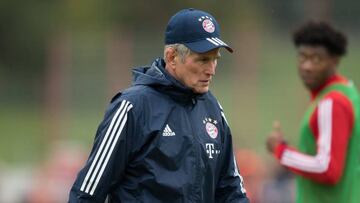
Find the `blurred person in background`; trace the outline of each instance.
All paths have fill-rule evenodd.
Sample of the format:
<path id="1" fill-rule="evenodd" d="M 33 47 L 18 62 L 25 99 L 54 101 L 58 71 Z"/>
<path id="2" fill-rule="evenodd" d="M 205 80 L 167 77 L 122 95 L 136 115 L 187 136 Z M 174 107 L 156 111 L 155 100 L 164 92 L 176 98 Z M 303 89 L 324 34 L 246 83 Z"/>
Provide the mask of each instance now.
<path id="1" fill-rule="evenodd" d="M 262 159 L 255 151 L 248 149 L 236 149 L 235 154 L 236 158 L 238 167 L 241 168 L 241 172 L 242 176 L 246 182 L 246 188 L 247 196 L 251 203 L 260 203 L 264 202 L 262 192 L 264 183 L 265 175 L 265 167 L 264 163 Z"/>
<path id="2" fill-rule="evenodd" d="M 345 35 L 332 27 L 328 22 L 308 22 L 296 30 L 293 35 L 293 41 L 297 49 L 298 57 L 298 71 L 301 79 L 311 95 L 311 101 L 302 123 L 300 134 L 300 141 L 297 149 L 288 145 L 284 139 L 279 122 L 274 122 L 274 128 L 267 140 L 267 148 L 278 159 L 280 164 L 297 174 L 297 181 L 296 202 L 301 203 L 351 203 L 360 202 L 360 195 L 359 190 L 360 182 L 360 103 L 358 91 L 352 82 L 338 73 L 337 69 L 341 59 L 346 53 L 347 39 Z"/>
<path id="3" fill-rule="evenodd" d="M 262 203 L 290 203 L 294 202 L 295 192 L 295 187 L 294 174 L 292 173 L 284 167 L 276 163 L 266 163 L 266 177 L 264 181 L 261 195 L 262 197 Z M 249 182 L 246 178 L 246 176 L 242 173 L 244 175 L 244 179 L 246 179 L 247 185 L 247 190 L 249 190 L 248 183 Z M 250 194 L 248 198 L 251 198 Z"/>
<path id="4" fill-rule="evenodd" d="M 86 155 L 83 148 L 76 143 L 62 142 L 57 142 L 51 147 L 46 159 L 44 163 L 34 170 L 34 174 L 30 186 L 30 190 L 26 193 L 25 203 L 62 203 L 67 201 L 68 192 L 72 185 L 73 181 L 76 176 L 78 171 L 82 166 L 81 164 L 86 160 Z"/>
<path id="5" fill-rule="evenodd" d="M 69 202 L 104 202 L 107 196 L 110 202 L 209 202 L 248 203 L 242 178 L 239 173 L 233 153 L 231 133 L 225 118 L 224 113 L 216 98 L 209 92 L 209 86 L 214 75 L 218 60 L 220 56 L 219 50 L 222 46 L 232 53 L 231 48 L 220 39 L 220 28 L 214 17 L 208 13 L 194 9 L 184 9 L 175 14 L 168 23 L 165 34 L 164 58 L 158 58 L 149 66 L 137 68 L 133 70 L 134 81 L 131 87 L 118 94 L 113 98 L 104 118 L 97 131 L 93 147 L 88 160 L 83 168 L 79 173 L 70 192 Z"/>

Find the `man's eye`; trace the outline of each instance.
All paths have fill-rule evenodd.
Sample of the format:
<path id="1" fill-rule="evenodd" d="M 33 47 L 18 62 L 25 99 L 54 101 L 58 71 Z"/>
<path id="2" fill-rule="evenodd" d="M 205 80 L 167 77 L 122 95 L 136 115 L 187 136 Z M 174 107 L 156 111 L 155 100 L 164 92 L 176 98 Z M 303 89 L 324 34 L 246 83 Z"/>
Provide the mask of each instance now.
<path id="1" fill-rule="evenodd" d="M 322 59 L 321 58 L 320 56 L 316 55 L 312 57 L 312 62 L 315 63 L 320 63 Z"/>
<path id="2" fill-rule="evenodd" d="M 301 54 L 300 54 L 297 56 L 298 60 L 298 61 L 303 62 L 308 59 L 307 58 L 305 55 Z"/>

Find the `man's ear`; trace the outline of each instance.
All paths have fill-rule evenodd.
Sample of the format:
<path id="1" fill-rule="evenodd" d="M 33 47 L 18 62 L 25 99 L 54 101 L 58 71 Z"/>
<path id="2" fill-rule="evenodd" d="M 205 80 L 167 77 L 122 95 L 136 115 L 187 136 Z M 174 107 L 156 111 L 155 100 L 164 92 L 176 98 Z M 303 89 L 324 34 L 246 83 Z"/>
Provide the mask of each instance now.
<path id="1" fill-rule="evenodd" d="M 337 69 L 340 62 L 340 57 L 339 56 L 335 56 L 332 58 L 333 62 L 334 69 Z"/>
<path id="2" fill-rule="evenodd" d="M 334 57 L 334 63 L 337 65 L 339 65 L 340 61 L 340 57 L 339 56 L 335 56 L 337 57 Z"/>
<path id="3" fill-rule="evenodd" d="M 166 66 L 170 68 L 173 68 L 176 64 L 176 59 L 177 53 L 175 49 L 171 47 L 167 47 L 169 48 L 166 48 L 165 53 L 165 58 Z"/>

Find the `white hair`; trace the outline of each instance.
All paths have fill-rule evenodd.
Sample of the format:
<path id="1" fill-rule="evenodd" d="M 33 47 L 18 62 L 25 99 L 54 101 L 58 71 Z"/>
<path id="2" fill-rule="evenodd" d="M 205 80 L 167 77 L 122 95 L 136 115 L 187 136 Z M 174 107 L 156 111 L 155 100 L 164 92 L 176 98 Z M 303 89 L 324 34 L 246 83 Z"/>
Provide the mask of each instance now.
<path id="1" fill-rule="evenodd" d="M 190 50 L 190 49 L 185 46 L 186 45 L 175 43 L 177 44 L 171 44 L 165 45 L 164 50 L 164 58 L 166 62 L 166 50 L 169 48 L 173 48 L 177 53 L 181 61 L 183 62 L 185 61 L 185 57 L 189 56 L 190 55 L 194 53 Z"/>

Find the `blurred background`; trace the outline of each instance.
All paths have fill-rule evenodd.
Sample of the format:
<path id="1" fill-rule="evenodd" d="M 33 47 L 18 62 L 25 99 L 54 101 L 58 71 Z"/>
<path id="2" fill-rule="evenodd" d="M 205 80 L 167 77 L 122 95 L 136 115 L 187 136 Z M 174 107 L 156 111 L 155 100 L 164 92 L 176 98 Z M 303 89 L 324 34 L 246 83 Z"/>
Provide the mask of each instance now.
<path id="1" fill-rule="evenodd" d="M 340 72 L 353 80 L 358 87 L 360 83 L 359 59 L 360 55 L 360 11 L 360 1 L 352 0 L 280 0 L 276 1 L 258 0 L 221 1 L 217 0 L 172 0 L 135 1 L 91 0 L 43 1 L 38 0 L 20 1 L 1 0 L 0 5 L 0 203 L 49 203 L 66 202 L 68 193 L 77 173 L 89 154 L 97 127 L 112 96 L 131 84 L 131 67 L 146 65 L 163 53 L 163 35 L 168 19 L 180 9 L 192 7 L 207 11 L 215 16 L 221 27 L 222 38 L 234 48 L 234 54 L 223 53 L 217 69 L 217 74 L 211 88 L 222 104 L 231 127 L 239 166 L 252 202 L 280 203 L 292 202 L 293 190 L 292 176 L 276 165 L 274 158 L 267 154 L 264 143 L 274 120 L 279 120 L 290 143 L 297 144 L 298 127 L 309 100 L 308 94 L 297 76 L 295 50 L 291 41 L 291 33 L 300 24 L 311 19 L 329 21 L 348 35 L 349 44 L 347 56 L 340 63 Z"/>

